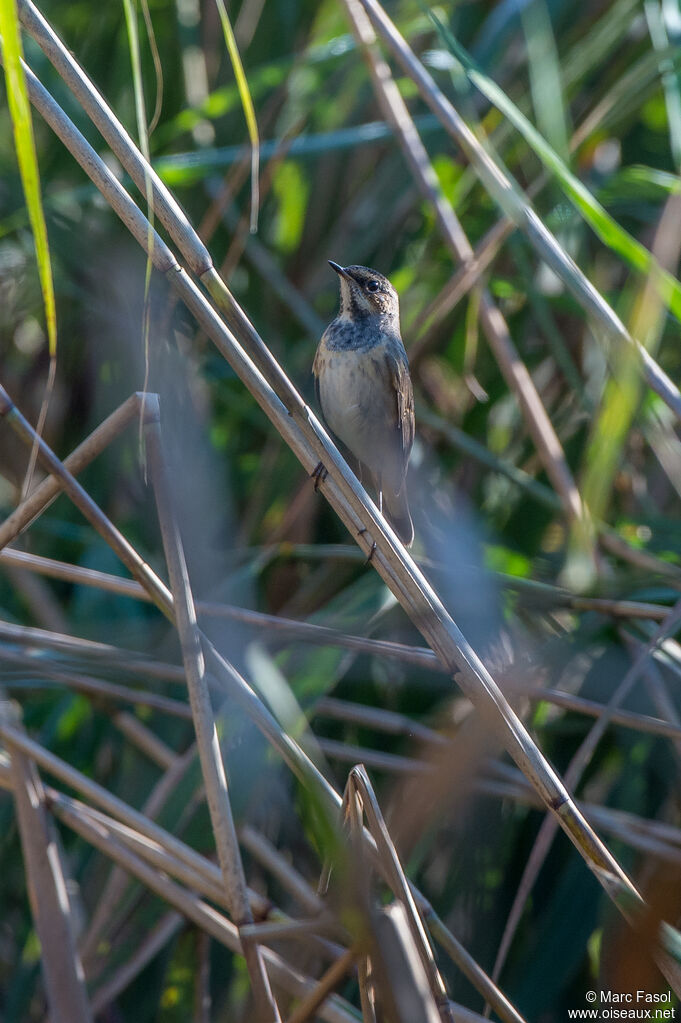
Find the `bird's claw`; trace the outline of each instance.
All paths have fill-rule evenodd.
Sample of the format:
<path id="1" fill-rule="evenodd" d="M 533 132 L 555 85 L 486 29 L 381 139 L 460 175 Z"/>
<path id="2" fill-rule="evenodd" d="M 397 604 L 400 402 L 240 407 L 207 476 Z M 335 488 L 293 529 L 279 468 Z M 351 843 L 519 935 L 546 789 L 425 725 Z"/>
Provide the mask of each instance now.
<path id="1" fill-rule="evenodd" d="M 376 541 L 373 541 L 367 560 L 365 564 L 368 565 L 372 560 L 377 547 Z M 357 531 L 359 536 L 360 536 L 366 533 L 368 528 L 363 527 Z"/>
<path id="2" fill-rule="evenodd" d="M 321 483 L 325 481 L 328 475 L 328 471 L 321 460 L 310 475 L 315 480 L 314 485 L 314 491 L 317 492 Z"/>

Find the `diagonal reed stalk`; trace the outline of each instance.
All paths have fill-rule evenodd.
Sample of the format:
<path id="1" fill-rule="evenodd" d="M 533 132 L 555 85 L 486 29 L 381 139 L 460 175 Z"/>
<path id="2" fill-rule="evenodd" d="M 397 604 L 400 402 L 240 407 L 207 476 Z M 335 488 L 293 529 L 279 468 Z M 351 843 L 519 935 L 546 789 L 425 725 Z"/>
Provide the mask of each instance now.
<path id="1" fill-rule="evenodd" d="M 41 961 L 50 1018 L 55 1023 L 91 1023 L 93 1016 L 89 1005 L 81 961 L 77 952 L 71 908 L 53 821 L 48 814 L 44 789 L 35 764 L 30 757 L 10 740 L 7 744 L 10 753 L 11 779 L 33 918 L 41 947 Z M 23 731 L 17 706 L 3 700 L 0 704 L 0 728 L 7 723 L 10 731 L 19 733 Z"/>
<path id="2" fill-rule="evenodd" d="M 305 1023 L 317 1014 L 320 1007 L 328 997 L 331 992 L 342 982 L 348 972 L 353 968 L 356 956 L 351 948 L 334 963 L 327 970 L 319 980 L 316 987 L 303 999 L 294 1011 L 288 1018 L 287 1023 Z"/>
<path id="3" fill-rule="evenodd" d="M 132 395 L 113 412 L 69 455 L 64 464 L 69 471 L 76 475 L 105 449 L 126 427 L 139 414 L 141 406 L 141 395 L 137 393 Z M 0 525 L 0 550 L 7 546 L 21 532 L 28 527 L 35 517 L 43 512 L 62 490 L 55 477 L 47 476 Z"/>
<path id="4" fill-rule="evenodd" d="M 344 804 L 354 812 L 355 804 L 366 815 L 369 831 L 376 843 L 374 863 L 393 893 L 403 906 L 411 935 L 422 961 L 434 997 L 443 1015 L 446 1004 L 444 987 L 435 963 L 422 917 L 426 916 L 423 906 L 418 907 L 400 861 L 364 765 L 359 764 L 350 771 L 344 795 Z M 523 1023 L 523 1018 L 495 984 L 491 983 L 485 975 L 477 977 L 479 991 L 484 987 L 484 996 L 499 1017 L 507 1023 Z M 460 965 L 465 975 L 470 977 L 469 964 L 461 962 Z"/>
<path id="5" fill-rule="evenodd" d="M 145 432 L 149 462 L 174 604 L 176 623 L 181 645 L 197 743 L 218 857 L 229 902 L 230 914 L 239 929 L 253 922 L 246 886 L 246 882 L 234 824 L 217 728 L 207 682 L 205 663 L 181 536 L 174 510 L 174 504 L 163 453 L 158 405 L 152 409 L 149 404 L 145 405 Z M 256 941 L 246 940 L 239 936 L 250 977 L 258 1020 L 279 1022 L 280 1015 L 271 990 L 260 948 Z"/>
<path id="6" fill-rule="evenodd" d="M 208 934 L 234 952 L 243 954 L 237 927 L 207 903 L 180 885 L 172 881 L 151 866 L 119 840 L 105 824 L 92 822 L 60 801 L 54 805 L 54 812 L 60 820 L 149 888 Z M 315 988 L 315 983 L 290 966 L 281 956 L 269 949 L 263 949 L 263 956 L 268 972 L 276 983 L 295 997 L 303 997 Z M 351 1006 L 337 995 L 331 995 L 319 1009 L 319 1016 L 330 1023 L 357 1023 L 357 1017 Z"/>
<path id="7" fill-rule="evenodd" d="M 576 788 L 589 764 L 617 709 L 636 683 L 648 660 L 662 644 L 666 638 L 677 630 L 681 621 L 681 601 L 679 601 L 653 635 L 619 683 L 599 717 L 582 741 L 567 766 L 565 777 L 568 784 Z M 556 833 L 555 821 L 547 815 L 542 823 L 525 866 L 505 928 L 497 955 L 493 974 L 495 978 L 499 977 L 520 919 L 521 913 L 536 881 Z"/>
<path id="8" fill-rule="evenodd" d="M 81 952 L 89 973 L 96 973 L 98 964 L 98 952 L 101 936 L 115 926 L 117 915 L 120 911 L 121 901 L 127 885 L 126 875 L 120 868 L 114 867 L 110 873 L 81 942 Z M 196 756 L 196 746 L 192 745 L 182 754 L 176 756 L 174 761 L 156 783 L 142 806 L 142 816 L 152 821 L 157 818 L 172 793 L 183 778 Z M 266 907 L 253 898 L 255 893 L 251 893 L 251 906 L 254 914 L 260 915 L 266 912 Z M 216 887 L 222 892 L 219 876 L 216 880 Z M 217 869 L 211 863 L 210 870 Z"/>

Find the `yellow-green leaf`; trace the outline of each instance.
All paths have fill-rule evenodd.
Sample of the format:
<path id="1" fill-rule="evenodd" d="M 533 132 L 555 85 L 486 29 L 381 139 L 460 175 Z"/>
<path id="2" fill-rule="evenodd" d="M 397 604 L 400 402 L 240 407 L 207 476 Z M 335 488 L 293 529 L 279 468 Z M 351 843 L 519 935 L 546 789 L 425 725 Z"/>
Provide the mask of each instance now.
<path id="1" fill-rule="evenodd" d="M 231 24 L 223 0 L 216 0 L 226 45 L 232 65 L 246 121 L 251 147 L 251 231 L 256 232 L 259 202 L 259 137 L 256 117 L 252 99 Z"/>
<path id="2" fill-rule="evenodd" d="M 57 341 L 56 309 L 47 232 L 41 198 L 39 173 L 28 94 L 22 63 L 23 55 L 16 4 L 16 0 L 0 0 L 0 30 L 5 78 L 17 158 L 35 244 L 37 263 L 43 298 L 50 357 L 54 359 L 56 355 Z"/>

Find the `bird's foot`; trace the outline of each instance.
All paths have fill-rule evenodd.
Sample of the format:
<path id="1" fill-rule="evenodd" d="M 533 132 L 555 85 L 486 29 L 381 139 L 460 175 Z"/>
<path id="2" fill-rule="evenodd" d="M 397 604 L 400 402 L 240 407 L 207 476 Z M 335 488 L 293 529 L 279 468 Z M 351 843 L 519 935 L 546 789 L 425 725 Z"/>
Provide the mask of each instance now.
<path id="1" fill-rule="evenodd" d="M 368 565 L 372 560 L 377 547 L 376 541 L 373 541 L 367 560 L 365 564 Z M 363 527 L 358 531 L 358 535 L 360 536 L 366 533 L 368 528 Z"/>
<path id="2" fill-rule="evenodd" d="M 321 483 L 325 481 L 328 475 L 328 471 L 321 460 L 310 475 L 315 480 L 314 485 L 314 491 L 317 492 Z"/>

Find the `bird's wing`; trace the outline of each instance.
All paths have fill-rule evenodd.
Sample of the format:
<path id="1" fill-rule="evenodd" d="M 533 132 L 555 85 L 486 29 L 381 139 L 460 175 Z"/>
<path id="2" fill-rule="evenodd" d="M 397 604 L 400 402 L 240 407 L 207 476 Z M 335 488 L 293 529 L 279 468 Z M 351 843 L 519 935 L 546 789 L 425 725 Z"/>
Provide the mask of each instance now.
<path id="1" fill-rule="evenodd" d="M 389 481 L 395 493 L 400 492 L 406 474 L 408 462 L 414 441 L 415 427 L 414 405 L 413 390 L 406 355 L 398 354 L 388 350 L 386 357 L 389 366 L 391 383 L 395 395 L 397 416 L 398 446 L 399 465 L 397 473 L 390 473 L 393 478 Z"/>
<path id="2" fill-rule="evenodd" d="M 321 410 L 320 384 L 318 375 L 314 372 L 314 384 L 315 396 L 318 408 Z"/>
<path id="3" fill-rule="evenodd" d="M 313 361 L 312 371 L 314 380 L 315 395 L 318 408 L 321 410 L 320 386 L 319 379 L 320 367 L 319 363 L 321 346 L 322 342 L 320 344 L 315 354 L 315 357 Z"/>

